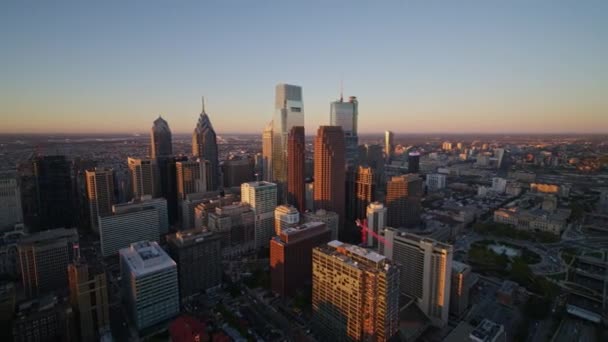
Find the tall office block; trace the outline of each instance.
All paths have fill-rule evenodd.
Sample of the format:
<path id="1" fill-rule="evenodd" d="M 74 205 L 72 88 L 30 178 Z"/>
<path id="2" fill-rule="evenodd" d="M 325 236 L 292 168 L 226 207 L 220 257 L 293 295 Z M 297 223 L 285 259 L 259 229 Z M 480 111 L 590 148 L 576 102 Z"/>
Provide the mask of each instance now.
<path id="1" fill-rule="evenodd" d="M 161 208 L 152 204 L 137 206 L 139 205 L 131 206 L 127 205 L 114 206 L 112 215 L 99 216 L 99 232 L 102 255 L 106 257 L 114 255 L 122 248 L 126 247 L 130 244 L 135 242 L 144 240 L 159 241 L 161 225 L 160 217 L 162 217 Z"/>
<path id="2" fill-rule="evenodd" d="M 305 211 L 305 156 L 306 152 L 304 127 L 300 126 L 293 126 L 289 132 L 288 141 L 288 166 L 287 189 L 287 203 L 291 204 L 301 211 Z"/>
<path id="3" fill-rule="evenodd" d="M 377 239 L 372 232 L 376 234 L 376 235 L 380 235 L 384 230 L 386 228 L 388 216 L 388 210 L 382 203 L 378 202 L 374 202 L 369 204 L 366 210 L 366 216 L 368 232 L 367 233 L 367 239 L 366 237 L 368 247 L 373 247 L 378 245 Z"/>
<path id="4" fill-rule="evenodd" d="M 452 273 L 451 288 L 449 312 L 457 316 L 459 316 L 463 314 L 467 308 L 469 303 L 469 293 L 471 282 L 471 268 L 469 265 L 453 260 L 452 263 Z"/>
<path id="5" fill-rule="evenodd" d="M 435 240 L 408 233 L 404 233 L 392 228 L 386 228 L 384 232 L 385 243 L 381 249 L 386 257 L 396 262 L 401 269 L 400 288 L 402 293 L 416 299 L 417 306 L 430 318 L 433 325 L 442 327 L 447 324 L 449 311 L 452 267 L 453 249 L 451 245 L 440 243 Z"/>
<path id="6" fill-rule="evenodd" d="M 220 236 L 211 232 L 199 228 L 178 232 L 167 237 L 167 242 L 169 246 L 169 253 L 173 260 L 177 263 L 178 271 L 180 296 L 184 299 L 202 291 L 221 285 L 222 269 L 222 259 L 220 241 Z"/>
<path id="7" fill-rule="evenodd" d="M 118 215 L 125 213 L 136 211 L 139 209 L 144 208 L 152 207 L 156 209 L 158 214 L 158 218 L 159 234 L 162 235 L 168 233 L 169 229 L 167 202 L 164 198 L 157 198 L 143 197 L 142 199 L 114 205 L 113 208 L 113 214 Z"/>
<path id="8" fill-rule="evenodd" d="M 289 205 L 281 205 L 276 207 L 274 214 L 275 222 L 274 226 L 276 235 L 280 235 L 281 231 L 282 231 L 290 227 L 294 227 L 299 223 L 300 219 L 300 215 L 296 207 Z"/>
<path id="9" fill-rule="evenodd" d="M 385 133 L 384 147 L 386 162 L 389 163 L 391 159 L 394 152 L 395 145 L 394 144 L 394 133 L 391 131 L 386 130 Z"/>
<path id="10" fill-rule="evenodd" d="M 408 173 L 419 173 L 420 169 L 420 153 L 418 152 L 411 152 L 409 153 L 408 154 Z"/>
<path id="11" fill-rule="evenodd" d="M 145 196 L 157 197 L 159 193 L 160 182 L 159 179 L 159 170 L 155 159 L 145 159 L 128 157 L 128 164 L 132 188 L 133 198 L 139 199 Z"/>
<path id="12" fill-rule="evenodd" d="M 420 221 L 421 209 L 421 198 L 423 194 L 422 185 L 422 180 L 418 175 L 411 174 L 392 177 L 387 184 L 387 190 L 386 201 L 388 209 L 388 225 L 392 227 L 414 227 L 418 225 Z"/>
<path id="13" fill-rule="evenodd" d="M 272 291 L 282 296 L 292 296 L 305 286 L 310 284 L 312 277 L 312 249 L 317 246 L 330 241 L 331 233 L 322 222 L 310 222 L 283 230 L 278 236 L 273 237 L 270 243 L 270 261 L 271 283 Z"/>
<path id="14" fill-rule="evenodd" d="M 339 217 L 337 213 L 332 211 L 328 211 L 323 209 L 321 209 L 314 211 L 309 211 L 302 213 L 302 219 L 304 223 L 313 222 L 323 222 L 330 231 L 331 233 L 331 240 L 336 240 L 338 237 L 338 233 Z"/>
<path id="15" fill-rule="evenodd" d="M 273 146 L 272 159 L 272 181 L 277 184 L 280 202 L 284 202 L 286 191 L 288 166 L 287 161 L 288 153 L 287 149 L 288 141 L 288 134 L 292 127 L 297 126 L 304 126 L 304 111 L 302 97 L 302 88 L 298 86 L 286 84 L 278 84 L 275 89 L 275 112 L 273 122 L 273 137 L 272 142 Z"/>
<path id="16" fill-rule="evenodd" d="M 346 197 L 347 209 L 346 207 L 348 221 L 353 222 L 356 220 L 365 218 L 367 206 L 375 200 L 376 185 L 377 180 L 374 172 L 371 167 L 359 166 L 355 169 L 350 168 L 347 172 Z"/>
<path id="17" fill-rule="evenodd" d="M 79 341 L 99 341 L 101 336 L 108 334 L 110 329 L 109 310 L 108 294 L 106 274 L 104 270 L 91 267 L 83 260 L 76 258 L 76 260 L 68 265 L 68 274 L 70 293 L 70 303 L 74 312 L 79 333 Z"/>
<path id="18" fill-rule="evenodd" d="M 52 230 L 44 231 L 23 238 L 19 241 L 17 250 L 18 256 L 21 280 L 22 284 L 27 296 L 31 297 L 48 292 L 67 288 L 68 282 L 67 267 L 72 258 L 72 245 L 78 242 L 78 234 L 76 229 L 65 229 L 60 228 Z"/>
<path id="19" fill-rule="evenodd" d="M 387 258 L 367 249 L 347 244 L 334 240 L 325 245 L 313 249 L 313 289 L 312 293 L 313 327 L 323 340 L 350 341 L 388 341 L 398 331 L 399 299 L 399 286 L 400 270 Z"/>
<path id="20" fill-rule="evenodd" d="M 272 164 L 273 148 L 273 122 L 271 121 L 265 128 L 263 132 L 262 139 L 262 163 L 263 180 L 271 182 L 273 180 L 273 176 L 272 172 L 273 168 Z"/>
<path id="21" fill-rule="evenodd" d="M 115 202 L 114 191 L 115 187 L 114 180 L 114 172 L 112 169 L 96 168 L 95 169 L 86 171 L 85 173 L 87 184 L 87 198 L 89 206 L 90 224 L 94 232 L 99 232 L 98 217 L 107 215 L 112 212 L 112 206 Z"/>
<path id="22" fill-rule="evenodd" d="M 254 250 L 255 248 L 256 236 L 255 232 L 256 224 L 256 218 L 254 212 L 249 204 L 240 202 L 235 202 L 231 204 L 215 207 L 208 215 L 208 229 L 220 237 L 221 241 L 222 255 L 225 258 L 233 258 Z"/>
<path id="23" fill-rule="evenodd" d="M 254 163 L 253 159 L 247 158 L 231 158 L 222 162 L 221 167 L 223 179 L 223 185 L 225 188 L 238 187 L 243 183 L 253 181 L 255 180 L 254 169 Z"/>
<path id="24" fill-rule="evenodd" d="M 216 133 L 213 128 L 208 115 L 205 111 L 204 100 L 202 110 L 192 137 L 192 154 L 197 157 L 209 161 L 210 165 L 210 170 L 208 174 L 208 183 L 209 185 L 208 190 L 217 190 L 220 184 L 219 173 L 219 158 Z"/>
<path id="25" fill-rule="evenodd" d="M 383 154 L 383 149 L 381 145 L 375 144 L 366 144 L 359 146 L 359 163 L 362 165 L 371 167 L 374 173 L 374 178 L 376 183 L 379 187 L 384 188 L 385 180 L 385 158 Z"/>
<path id="26" fill-rule="evenodd" d="M 36 231 L 40 228 L 39 219 L 39 209 L 37 185 L 34 162 L 33 160 L 27 160 L 29 161 L 22 162 L 17 165 L 17 171 L 19 179 L 21 198 L 21 203 L 23 214 L 23 218 L 24 224 L 28 226 L 32 231 Z"/>
<path id="27" fill-rule="evenodd" d="M 344 133 L 346 165 L 355 165 L 358 159 L 358 102 L 356 96 L 351 96 L 347 102 L 343 102 L 342 94 L 339 100 L 331 103 L 330 108 L 330 126 L 341 126 Z"/>
<path id="28" fill-rule="evenodd" d="M 274 210 L 277 205 L 277 184 L 261 181 L 263 182 L 253 182 L 241 184 L 241 201 L 250 205 L 255 214 L 255 248 L 268 247 L 270 239 L 274 234 Z"/>
<path id="29" fill-rule="evenodd" d="M 159 169 L 160 179 L 160 195 L 167 200 L 168 214 L 170 224 L 176 223 L 178 219 L 178 197 L 177 174 L 177 168 L 176 163 L 187 161 L 187 156 L 180 156 L 174 157 L 170 156 L 168 157 L 160 157 L 156 158 Z"/>
<path id="30" fill-rule="evenodd" d="M 140 241 L 129 246 L 119 251 L 123 291 L 125 300 L 132 320 L 140 331 L 146 328 L 170 319 L 179 314 L 180 306 L 177 270 L 176 264 L 156 242 Z"/>
<path id="31" fill-rule="evenodd" d="M 23 223 L 23 213 L 21 203 L 21 194 L 18 182 L 17 173 L 13 171 L 0 171 L 0 231 L 9 230 L 13 228 L 16 223 Z"/>
<path id="32" fill-rule="evenodd" d="M 74 327 L 73 312 L 67 303 L 59 301 L 57 296 L 47 295 L 21 303 L 16 310 L 15 317 L 12 322 L 12 339 L 8 338 L 14 342 L 51 341 L 60 341 L 64 342 L 79 341 L 78 337 L 73 334 Z M 6 335 L 10 335 L 10 333 L 3 331 Z"/>
<path id="33" fill-rule="evenodd" d="M 322 209 L 334 211 L 339 215 L 339 237 L 346 235 L 343 230 L 345 219 L 345 158 L 344 135 L 341 127 L 337 126 L 320 126 L 315 139 L 314 150 L 314 203 L 315 209 Z"/>
<path id="34" fill-rule="evenodd" d="M 172 134 L 168 124 L 160 115 L 154 122 L 151 131 L 151 148 L 150 155 L 153 160 L 159 157 L 168 157 L 173 154 L 172 141 Z"/>
<path id="35" fill-rule="evenodd" d="M 206 171 L 206 161 L 199 159 L 198 160 L 184 161 L 180 161 L 176 162 L 176 168 L 177 190 L 178 199 L 182 200 L 185 199 L 186 195 L 196 193 L 202 193 L 212 189 L 207 188 L 208 181 L 207 180 L 208 175 Z"/>
<path id="36" fill-rule="evenodd" d="M 40 228 L 43 229 L 49 229 L 63 227 L 69 228 L 73 226 L 72 202 L 72 197 L 70 169 L 70 165 L 64 156 L 42 156 L 34 158 L 34 171 L 36 182 L 37 204 Z"/>

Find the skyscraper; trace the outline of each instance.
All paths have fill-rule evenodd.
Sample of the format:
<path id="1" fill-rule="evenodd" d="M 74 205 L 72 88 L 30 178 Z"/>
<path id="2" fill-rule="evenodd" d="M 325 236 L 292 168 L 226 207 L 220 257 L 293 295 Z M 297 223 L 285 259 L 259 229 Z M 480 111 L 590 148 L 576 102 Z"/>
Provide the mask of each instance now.
<path id="1" fill-rule="evenodd" d="M 241 186 L 241 201 L 250 205 L 255 214 L 255 248 L 257 249 L 269 246 L 270 239 L 274 234 L 274 210 L 277 205 L 277 185 L 273 183 L 261 181 L 263 182 L 255 182 L 243 183 Z"/>
<path id="2" fill-rule="evenodd" d="M 305 138 L 304 127 L 300 126 L 295 126 L 290 129 L 288 140 L 288 167 L 287 190 L 287 203 L 292 205 L 302 212 L 305 211 Z"/>
<path id="3" fill-rule="evenodd" d="M 385 140 L 384 147 L 386 162 L 390 163 L 395 146 L 394 145 L 394 133 L 391 131 L 386 130 L 388 131 L 385 131 Z"/>
<path id="4" fill-rule="evenodd" d="M 16 172 L 12 171 L 0 171 L 0 232 L 6 229 L 12 229 L 15 224 L 23 222 L 23 213 L 21 203 L 21 194 Z"/>
<path id="5" fill-rule="evenodd" d="M 387 341 L 398 331 L 399 315 L 399 287 L 400 269 L 385 257 L 367 249 L 347 244 L 335 240 L 313 249 L 313 265 L 312 269 L 313 289 L 312 294 L 313 328 L 324 341 Z"/>
<path id="6" fill-rule="evenodd" d="M 414 227 L 419 224 L 421 212 L 421 198 L 423 193 L 422 186 L 422 180 L 418 175 L 412 174 L 395 176 L 390 179 L 387 184 L 387 190 L 386 201 L 388 209 L 388 225 L 392 227 Z"/>
<path id="7" fill-rule="evenodd" d="M 273 180 L 273 176 L 272 172 L 273 168 L 272 164 L 273 148 L 273 121 L 271 121 L 265 128 L 263 132 L 262 139 L 262 166 L 263 178 L 265 181 L 272 182 Z"/>
<path id="8" fill-rule="evenodd" d="M 182 200 L 185 199 L 186 195 L 196 193 L 200 193 L 208 191 L 207 184 L 208 184 L 207 179 L 206 165 L 205 161 L 198 159 L 200 160 L 182 161 L 176 162 L 176 168 L 177 190 L 178 199 Z"/>
<path id="9" fill-rule="evenodd" d="M 216 206 L 214 210 L 210 209 L 208 215 L 208 229 L 220 237 L 221 247 L 221 254 L 223 258 L 231 258 L 238 257 L 255 249 L 255 214 L 248 203 L 234 202 L 231 204 L 220 206 Z"/>
<path id="10" fill-rule="evenodd" d="M 275 222 L 274 226 L 276 235 L 280 235 L 281 231 L 282 231 L 290 227 L 294 227 L 299 223 L 300 219 L 300 215 L 298 211 L 294 206 L 288 205 L 280 205 L 276 207 L 274 212 Z"/>
<path id="11" fill-rule="evenodd" d="M 418 152 L 410 152 L 408 155 L 408 173 L 419 173 L 420 169 L 420 153 Z"/>
<path id="12" fill-rule="evenodd" d="M 160 186 L 158 167 L 155 159 L 145 159 L 128 157 L 128 164 L 131 180 L 133 194 L 133 198 L 140 199 L 144 196 L 156 197 L 158 193 L 159 184 Z"/>
<path id="13" fill-rule="evenodd" d="M 314 203 L 315 209 L 322 209 L 334 211 L 339 215 L 339 235 L 342 239 L 344 235 L 343 229 L 345 220 L 345 158 L 344 135 L 341 127 L 337 126 L 320 126 L 315 139 L 314 150 Z"/>
<path id="14" fill-rule="evenodd" d="M 112 169 L 100 168 L 97 167 L 92 170 L 87 170 L 85 174 L 87 183 L 87 198 L 89 206 L 90 224 L 93 231 L 97 233 L 99 232 L 98 217 L 111 214 L 112 210 L 112 206 L 115 202 L 114 192 L 115 188 L 114 181 L 114 172 Z"/>
<path id="15" fill-rule="evenodd" d="M 242 183 L 251 181 L 255 180 L 254 175 L 254 163 L 253 159 L 249 158 L 243 158 L 234 156 L 229 159 L 222 161 L 221 167 L 223 178 L 223 184 L 224 188 L 239 187 Z"/>
<path id="16" fill-rule="evenodd" d="M 368 205 L 367 210 L 367 229 L 368 229 L 366 241 L 367 240 L 367 247 L 373 247 L 378 245 L 377 239 L 372 232 L 376 235 L 380 235 L 384 230 L 387 224 L 388 215 L 387 214 L 387 209 L 382 203 L 378 202 L 373 202 Z"/>
<path id="17" fill-rule="evenodd" d="M 376 184 L 377 181 L 373 170 L 371 167 L 363 166 L 359 166 L 354 169 L 349 168 L 347 175 L 346 195 L 347 211 L 347 217 L 352 223 L 356 220 L 365 218 L 367 207 L 369 204 L 375 200 Z"/>
<path id="18" fill-rule="evenodd" d="M 469 292 L 471 284 L 471 268 L 469 265 L 453 260 L 452 263 L 452 277 L 451 284 L 450 305 L 449 312 L 459 317 L 467 309 L 469 302 Z"/>
<path id="19" fill-rule="evenodd" d="M 273 146 L 272 153 L 272 176 L 273 180 L 277 185 L 280 202 L 284 202 L 286 191 L 288 166 L 287 161 L 288 134 L 292 127 L 297 126 L 304 126 L 304 111 L 302 97 L 302 88 L 298 86 L 286 84 L 278 84 L 275 89 L 275 112 L 273 122 L 273 137 L 272 142 Z"/>
<path id="20" fill-rule="evenodd" d="M 34 171 L 36 179 L 37 199 L 37 206 L 39 210 L 39 221 L 41 229 L 49 229 L 63 227 L 68 228 L 73 226 L 71 178 L 70 165 L 64 156 L 41 156 L 34 159 Z"/>
<path id="21" fill-rule="evenodd" d="M 150 155 L 153 160 L 159 157 L 167 157 L 173 155 L 172 142 L 172 134 L 168 124 L 160 115 L 154 122 L 151 131 L 151 148 Z"/>
<path id="22" fill-rule="evenodd" d="M 213 128 L 208 115 L 205 111 L 204 98 L 203 99 L 203 103 L 202 110 L 192 137 L 192 154 L 197 157 L 209 161 L 210 165 L 209 180 L 208 179 L 209 186 L 208 191 L 217 190 L 219 186 L 219 162 L 217 140 L 216 134 Z"/>
<path id="23" fill-rule="evenodd" d="M 160 177 L 160 190 L 161 196 L 167 200 L 168 214 L 170 224 L 176 223 L 178 218 L 178 207 L 177 172 L 176 162 L 187 161 L 187 156 L 180 156 L 174 157 L 170 156 L 168 157 L 158 157 L 156 160 L 158 165 Z"/>
<path id="24" fill-rule="evenodd" d="M 331 103 L 330 108 L 330 126 L 341 126 L 344 133 L 346 165 L 354 165 L 358 158 L 358 102 L 355 96 L 349 97 L 349 102 L 344 102 L 342 95 L 341 95 L 339 100 Z"/>
<path id="25" fill-rule="evenodd" d="M 449 310 L 452 266 L 453 250 L 451 245 L 440 243 L 435 240 L 408 233 L 404 233 L 392 228 L 386 228 L 384 232 L 385 243 L 382 247 L 384 256 L 396 262 L 401 269 L 400 286 L 401 292 L 416 299 L 417 306 L 430 318 L 433 325 L 440 327 L 447 325 Z"/>

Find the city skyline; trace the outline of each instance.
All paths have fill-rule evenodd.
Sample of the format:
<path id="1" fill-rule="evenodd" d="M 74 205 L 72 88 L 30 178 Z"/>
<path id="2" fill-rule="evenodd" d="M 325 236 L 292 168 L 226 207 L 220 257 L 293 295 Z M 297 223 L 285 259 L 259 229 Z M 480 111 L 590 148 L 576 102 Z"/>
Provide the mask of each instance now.
<path id="1" fill-rule="evenodd" d="M 49 4 L 4 3 L 1 7 L 0 36 L 6 43 L 5 61 L 0 67 L 6 81 L 0 83 L 0 117 L 4 118 L 0 133 L 143 133 L 160 114 L 176 134 L 191 132 L 193 120 L 198 116 L 200 95 L 207 97 L 215 129 L 222 133 L 260 133 L 273 115 L 273 87 L 280 82 L 301 85 L 306 109 L 305 129 L 309 132 L 329 123 L 330 102 L 340 98 L 340 82 L 344 82 L 344 96 L 358 97 L 360 135 L 390 129 L 397 133 L 420 132 L 453 133 L 483 132 L 488 133 L 604 133 L 608 131 L 607 104 L 601 93 L 606 89 L 608 49 L 601 41 L 608 31 L 604 17 L 607 3 L 591 1 L 575 6 L 565 2 L 513 2 L 499 6 L 477 2 L 445 6 L 411 3 L 390 3 L 380 8 L 364 3 L 348 6 L 336 3 L 307 7 L 300 4 L 241 4 L 242 12 L 221 4 L 184 4 L 180 6 L 107 3 L 94 5 L 65 2 Z M 294 41 L 290 58 L 283 58 L 275 42 Z M 277 26 L 274 19 L 290 13 L 300 13 L 287 25 Z M 311 21 L 319 24 L 312 28 L 306 28 Z M 207 25 L 199 25 L 202 17 Z"/>

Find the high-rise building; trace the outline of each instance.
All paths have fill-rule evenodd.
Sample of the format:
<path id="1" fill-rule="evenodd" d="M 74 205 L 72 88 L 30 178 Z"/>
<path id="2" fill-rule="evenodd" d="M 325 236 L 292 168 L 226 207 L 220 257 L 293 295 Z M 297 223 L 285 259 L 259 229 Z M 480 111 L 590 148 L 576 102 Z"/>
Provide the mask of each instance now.
<path id="1" fill-rule="evenodd" d="M 385 133 L 384 147 L 385 159 L 387 163 L 390 163 L 392 156 L 394 152 L 395 145 L 394 144 L 394 133 L 391 131 L 386 130 Z"/>
<path id="2" fill-rule="evenodd" d="M 295 206 L 287 205 L 281 205 L 276 207 L 274 214 L 275 222 L 274 227 L 276 235 L 280 235 L 281 231 L 291 227 L 297 226 L 300 221 L 300 214 Z"/>
<path id="3" fill-rule="evenodd" d="M 97 269 L 89 265 L 80 258 L 76 258 L 76 260 L 68 265 L 68 274 L 70 293 L 70 303 L 74 312 L 77 324 L 75 324 L 79 332 L 79 341 L 99 341 L 100 337 L 108 334 L 110 327 L 107 281 L 104 269 Z"/>
<path id="4" fill-rule="evenodd" d="M 337 213 L 332 211 L 328 211 L 323 209 L 321 209 L 314 211 L 310 211 L 302 213 L 302 219 L 304 223 L 313 222 L 323 222 L 330 231 L 331 233 L 331 240 L 336 240 L 338 237 L 338 233 L 339 217 Z"/>
<path id="5" fill-rule="evenodd" d="M 34 171 L 36 182 L 37 204 L 40 228 L 43 229 L 49 229 L 62 227 L 69 228 L 73 225 L 72 201 L 71 178 L 70 165 L 64 156 L 42 156 L 34 158 Z"/>
<path id="6" fill-rule="evenodd" d="M 254 250 L 255 248 L 255 215 L 249 204 L 239 202 L 235 202 L 231 204 L 216 207 L 208 215 L 208 229 L 220 237 L 221 243 L 221 250 L 223 258 L 233 258 Z"/>
<path id="7" fill-rule="evenodd" d="M 339 237 L 346 236 L 343 230 L 345 219 L 345 162 L 344 155 L 345 151 L 344 142 L 344 135 L 341 127 L 337 126 L 320 126 L 315 139 L 314 150 L 314 203 L 315 209 L 322 209 L 334 211 L 339 215 Z"/>
<path id="8" fill-rule="evenodd" d="M 16 310 L 16 315 L 12 322 L 12 341 L 17 342 L 46 341 L 62 341 L 66 342 L 79 341 L 78 337 L 73 334 L 74 329 L 73 312 L 68 303 L 59 301 L 57 296 L 50 295 L 46 295 L 19 304 Z"/>
<path id="9" fill-rule="evenodd" d="M 177 170 L 176 163 L 187 161 L 187 156 L 180 156 L 176 157 L 171 156 L 167 157 L 157 157 L 156 161 L 159 169 L 160 179 L 160 195 L 167 200 L 169 223 L 174 225 L 178 220 L 178 197 L 177 174 Z"/>
<path id="10" fill-rule="evenodd" d="M 210 170 L 208 174 L 208 190 L 217 190 L 219 187 L 219 159 L 216 133 L 213 128 L 208 115 L 205 111 L 205 104 L 203 99 L 202 111 L 200 115 L 192 137 L 192 154 L 196 157 L 206 160 L 210 163 Z"/>
<path id="11" fill-rule="evenodd" d="M 317 246 L 330 241 L 331 233 L 322 222 L 311 222 L 293 227 L 287 228 L 271 239 L 270 244 L 270 261 L 271 283 L 272 291 L 282 296 L 291 296 L 295 295 L 297 291 L 310 284 L 312 279 L 312 249 Z"/>
<path id="12" fill-rule="evenodd" d="M 144 197 L 139 200 L 135 200 L 125 203 L 117 204 L 113 206 L 113 214 L 118 215 L 125 213 L 136 211 L 137 209 L 146 208 L 152 207 L 156 209 L 158 214 L 158 218 L 159 234 L 162 235 L 168 233 L 169 229 L 167 202 L 164 198 L 156 198 Z"/>
<path id="13" fill-rule="evenodd" d="M 420 153 L 418 152 L 411 152 L 409 153 L 408 154 L 408 173 L 419 173 L 420 171 Z"/>
<path id="14" fill-rule="evenodd" d="M 12 171 L 0 171 L 0 232 L 8 229 L 9 230 L 13 228 L 15 224 L 23 222 L 23 213 L 21 203 L 21 194 L 16 172 Z"/>
<path id="15" fill-rule="evenodd" d="M 287 189 L 287 203 L 291 204 L 301 211 L 305 211 L 305 155 L 306 151 L 305 140 L 305 134 L 304 127 L 300 126 L 293 126 L 289 132 L 288 141 L 288 166 Z"/>
<path id="16" fill-rule="evenodd" d="M 452 263 L 452 273 L 451 288 L 449 312 L 454 315 L 459 316 L 463 314 L 467 308 L 469 303 L 469 292 L 471 284 L 471 268 L 469 265 L 453 260 Z"/>
<path id="17" fill-rule="evenodd" d="M 387 209 L 382 203 L 378 202 L 374 202 L 369 204 L 366 211 L 367 215 L 367 229 L 368 229 L 366 241 L 368 247 L 373 247 L 378 245 L 377 239 L 374 235 L 379 235 L 383 232 L 386 227 L 388 218 Z"/>
<path id="18" fill-rule="evenodd" d="M 156 242 L 141 241 L 132 244 L 128 247 L 119 251 L 123 290 L 126 306 L 138 330 L 144 329 L 167 320 L 179 314 L 180 306 L 177 270 L 177 265 Z"/>
<path id="19" fill-rule="evenodd" d="M 56 290 L 66 289 L 68 285 L 67 267 L 72 258 L 72 250 L 73 244 L 78 243 L 78 234 L 76 229 L 67 229 L 59 228 L 51 230 L 44 231 L 22 238 L 18 244 L 18 262 L 22 285 L 27 296 L 31 297 Z"/>
<path id="20" fill-rule="evenodd" d="M 133 198 L 139 199 L 145 196 L 157 197 L 160 184 L 159 179 L 159 170 L 155 159 L 145 159 L 128 157 L 128 165 L 131 178 L 131 182 L 133 195 Z"/>
<path id="21" fill-rule="evenodd" d="M 385 158 L 383 154 L 382 146 L 377 144 L 367 144 L 359 146 L 359 164 L 371 167 L 374 172 L 374 176 L 376 180 L 376 184 L 380 185 L 384 182 L 385 168 Z"/>
<path id="22" fill-rule="evenodd" d="M 398 264 L 401 270 L 400 289 L 402 293 L 415 299 L 418 306 L 430 319 L 432 324 L 439 327 L 447 325 L 449 311 L 453 250 L 452 246 L 435 240 L 408 233 L 405 233 L 393 228 L 386 228 L 384 232 L 385 243 L 381 243 L 381 251 L 385 256 Z"/>
<path id="23" fill-rule="evenodd" d="M 220 241 L 220 236 L 211 232 L 199 228 L 178 232 L 167 237 L 167 242 L 169 246 L 169 254 L 177 264 L 178 270 L 180 295 L 183 300 L 195 294 L 220 285 L 222 274 L 222 259 Z"/>
<path id="24" fill-rule="evenodd" d="M 447 141 L 446 141 L 442 143 L 442 150 L 447 151 L 451 151 L 453 148 L 453 144 L 451 142 Z"/>
<path id="25" fill-rule="evenodd" d="M 96 169 L 86 171 L 85 173 L 87 184 L 87 198 L 89 207 L 90 225 L 94 232 L 98 233 L 99 231 L 98 217 L 108 215 L 112 212 L 112 206 L 115 202 L 115 196 L 114 172 L 112 169 L 100 168 L 94 168 Z"/>
<path id="26" fill-rule="evenodd" d="M 158 241 L 161 233 L 161 227 L 167 227 L 166 210 L 166 204 L 163 199 L 155 199 L 148 203 L 144 202 L 140 203 L 131 203 L 116 205 L 113 206 L 112 214 L 99 217 L 99 232 L 102 256 L 106 257 L 114 255 L 122 248 L 124 248 L 135 242 L 145 240 Z"/>
<path id="27" fill-rule="evenodd" d="M 264 247 L 268 247 L 270 239 L 274 234 L 274 210 L 277 205 L 277 184 L 263 181 L 259 182 L 242 183 L 241 187 L 241 201 L 250 205 L 255 214 L 255 248 L 258 249 Z"/>
<path id="28" fill-rule="evenodd" d="M 400 269 L 385 257 L 367 249 L 347 244 L 334 240 L 325 245 L 313 248 L 312 274 L 313 288 L 312 292 L 313 328 L 323 340 L 388 341 L 398 331 L 399 299 L 399 285 Z"/>
<path id="29" fill-rule="evenodd" d="M 330 126 L 341 126 L 344 133 L 346 165 L 352 165 L 356 164 L 358 157 L 358 102 L 355 96 L 349 97 L 349 102 L 344 102 L 341 94 L 340 99 L 331 103 L 330 108 Z"/>
<path id="30" fill-rule="evenodd" d="M 243 183 L 253 181 L 255 180 L 254 169 L 254 163 L 253 159 L 247 158 L 232 158 L 222 162 L 221 167 L 223 178 L 223 185 L 225 188 L 238 187 Z"/>
<path id="31" fill-rule="evenodd" d="M 212 189 L 207 187 L 208 182 L 207 179 L 208 175 L 206 165 L 206 161 L 199 159 L 198 160 L 182 161 L 176 162 L 177 195 L 178 199 L 182 200 L 186 198 L 186 195 L 196 193 L 202 193 Z"/>
<path id="32" fill-rule="evenodd" d="M 273 146 L 272 153 L 272 181 L 277 184 L 279 199 L 283 203 L 286 195 L 286 191 L 288 172 L 288 166 L 287 162 L 288 152 L 288 134 L 292 127 L 297 126 L 304 126 L 304 112 L 302 96 L 302 88 L 298 86 L 286 84 L 278 84 L 275 89 L 275 111 L 272 131 L 273 135 L 272 142 Z"/>
<path id="33" fill-rule="evenodd" d="M 22 162 L 17 165 L 17 170 L 19 179 L 21 198 L 21 203 L 23 214 L 23 220 L 25 225 L 29 227 L 30 231 L 37 231 L 40 227 L 40 222 L 37 183 L 35 172 L 35 164 L 33 160 L 27 160 L 29 161 Z"/>
<path id="34" fill-rule="evenodd" d="M 414 227 L 418 225 L 420 221 L 421 209 L 421 198 L 423 194 L 422 185 L 422 181 L 419 176 L 412 174 L 395 176 L 390 179 L 387 184 L 387 190 L 386 201 L 388 209 L 388 225 L 392 227 Z"/>
<path id="35" fill-rule="evenodd" d="M 435 173 L 437 174 L 427 174 L 426 177 L 426 185 L 428 189 L 428 191 L 436 191 L 442 189 L 446 187 L 446 175 Z"/>
<path id="36" fill-rule="evenodd" d="M 273 180 L 273 176 L 272 172 L 273 168 L 272 164 L 273 148 L 273 122 L 271 121 L 265 128 L 263 132 L 262 139 L 262 166 L 263 180 L 271 182 Z"/>
<path id="37" fill-rule="evenodd" d="M 365 218 L 367 207 L 369 204 L 375 200 L 376 184 L 377 179 L 372 168 L 367 166 L 358 166 L 355 170 L 349 168 L 347 172 L 346 197 L 347 208 L 347 217 L 351 223 L 358 219 L 362 219 Z"/>
<path id="38" fill-rule="evenodd" d="M 150 155 L 153 160 L 159 157 L 168 157 L 173 154 L 172 141 L 172 134 L 168 124 L 160 115 L 154 122 L 151 131 L 151 148 Z"/>

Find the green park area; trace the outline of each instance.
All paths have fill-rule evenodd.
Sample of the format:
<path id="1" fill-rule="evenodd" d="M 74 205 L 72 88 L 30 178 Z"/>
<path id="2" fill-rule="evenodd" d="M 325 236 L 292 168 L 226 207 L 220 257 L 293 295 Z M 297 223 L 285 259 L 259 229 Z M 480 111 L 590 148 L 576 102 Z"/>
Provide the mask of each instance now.
<path id="1" fill-rule="evenodd" d="M 518 240 L 531 241 L 543 243 L 551 243 L 560 241 L 560 237 L 554 234 L 545 232 L 533 232 L 517 229 L 511 225 L 499 223 L 477 223 L 473 225 L 473 230 L 478 233 L 484 235 L 489 235 L 497 237 L 503 237 Z"/>

